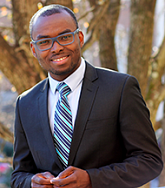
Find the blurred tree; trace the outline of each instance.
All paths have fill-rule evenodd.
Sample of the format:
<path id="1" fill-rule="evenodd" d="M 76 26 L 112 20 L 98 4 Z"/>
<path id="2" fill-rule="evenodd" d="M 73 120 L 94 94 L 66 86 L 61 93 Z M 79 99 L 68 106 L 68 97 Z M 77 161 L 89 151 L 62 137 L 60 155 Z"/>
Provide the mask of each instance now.
<path id="1" fill-rule="evenodd" d="M 106 0 L 108 1 L 100 0 L 101 1 L 93 0 L 89 0 L 91 8 L 92 6 L 93 8 L 93 19 L 91 19 L 88 30 L 87 32 L 91 32 L 91 36 L 86 43 L 83 50 L 85 50 L 96 41 L 100 42 L 99 43 L 99 49 L 100 47 L 99 55 L 102 67 L 109 68 L 115 70 L 117 70 L 117 61 L 114 40 L 116 28 L 117 23 L 120 11 L 120 0 Z"/>
<path id="2" fill-rule="evenodd" d="M 7 128 L 5 127 L 7 126 L 3 125 L 0 121 L 0 138 L 2 138 L 7 141 L 13 143 L 13 133 Z"/>

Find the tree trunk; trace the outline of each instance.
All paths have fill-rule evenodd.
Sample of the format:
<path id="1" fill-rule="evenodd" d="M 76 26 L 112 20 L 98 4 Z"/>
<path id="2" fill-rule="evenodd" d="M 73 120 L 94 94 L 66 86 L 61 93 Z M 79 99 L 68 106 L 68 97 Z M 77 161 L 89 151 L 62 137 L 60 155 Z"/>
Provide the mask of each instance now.
<path id="1" fill-rule="evenodd" d="M 91 20 L 90 25 L 88 31 L 93 31 L 92 35 L 96 36 L 95 37 L 94 40 L 97 40 L 99 43 L 99 49 L 100 47 L 99 55 L 102 67 L 109 68 L 115 70 L 117 70 L 117 65 L 116 52 L 115 48 L 114 39 L 117 21 L 118 21 L 120 6 L 120 0 L 116 0 L 104 1 L 104 3 L 98 6 L 98 2 L 93 0 L 89 0 L 91 7 L 95 7 L 93 19 Z"/>
<path id="2" fill-rule="evenodd" d="M 15 41 L 15 46 L 19 47 L 20 45 L 20 40 L 21 38 L 25 38 L 27 41 L 25 42 L 29 44 L 30 39 L 29 32 L 29 22 L 33 14 L 38 10 L 37 5 L 40 1 L 38 0 L 28 0 L 30 1 L 24 0 L 19 1 L 17 0 L 12 0 L 12 15 L 13 15 L 12 19 L 13 25 L 13 29 Z"/>
<path id="3" fill-rule="evenodd" d="M 111 3 L 110 3 L 106 13 L 103 17 L 100 24 L 99 29 L 99 45 L 100 49 L 99 54 L 102 67 L 109 68 L 115 70 L 117 70 L 117 63 L 115 46 L 114 41 L 115 34 L 117 21 L 118 21 L 119 14 L 120 0 L 111 0 Z"/>
<path id="4" fill-rule="evenodd" d="M 58 4 L 63 5 L 71 9 L 72 11 L 73 9 L 73 4 L 72 0 L 47 0 L 46 3 L 46 5 L 53 4 Z"/>
<path id="5" fill-rule="evenodd" d="M 148 76 L 149 60 L 151 55 L 152 43 L 153 35 L 154 15 L 156 0 L 133 0 L 135 1 L 131 1 L 131 16 L 130 37 L 129 47 L 128 60 L 128 73 L 135 76 L 138 80 L 140 84 L 141 90 L 144 97 L 146 96 L 146 91 L 148 80 Z"/>

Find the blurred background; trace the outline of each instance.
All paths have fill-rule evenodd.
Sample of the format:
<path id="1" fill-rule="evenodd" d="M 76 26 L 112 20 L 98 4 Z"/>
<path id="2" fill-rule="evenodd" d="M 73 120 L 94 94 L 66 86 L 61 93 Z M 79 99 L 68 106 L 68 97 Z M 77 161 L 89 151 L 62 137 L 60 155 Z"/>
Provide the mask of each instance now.
<path id="1" fill-rule="evenodd" d="M 133 75 L 138 79 L 141 89 L 142 94 L 150 111 L 151 119 L 159 145 L 162 151 L 164 162 L 165 160 L 165 110 L 164 106 L 165 96 L 165 0 L 73 0 L 7 0 L 0 0 L 0 188 L 10 188 L 10 177 L 12 170 L 13 142 L 14 109 L 17 96 L 34 85 L 41 80 L 48 76 L 32 55 L 30 48 L 29 23 L 30 19 L 35 12 L 44 6 L 52 3 L 65 5 L 74 11 L 78 20 L 80 29 L 85 33 L 85 44 L 82 50 L 82 56 L 93 65 L 112 69 L 121 72 Z M 155 188 L 165 186 L 165 169 L 163 169 L 161 175 L 154 180 L 143 186 L 143 188 Z"/>

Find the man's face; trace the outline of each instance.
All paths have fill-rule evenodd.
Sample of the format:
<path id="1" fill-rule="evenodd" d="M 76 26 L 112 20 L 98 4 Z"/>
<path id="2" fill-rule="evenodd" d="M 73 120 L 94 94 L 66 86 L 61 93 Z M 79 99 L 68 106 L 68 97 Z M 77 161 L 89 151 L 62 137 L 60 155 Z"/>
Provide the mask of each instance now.
<path id="1" fill-rule="evenodd" d="M 65 46 L 60 45 L 55 41 L 51 49 L 50 49 L 43 51 L 39 51 L 33 43 L 32 42 L 31 47 L 33 54 L 38 60 L 40 64 L 44 69 L 50 73 L 51 77 L 55 79 L 56 80 L 61 81 L 68 77 L 71 74 L 78 68 L 81 62 L 81 48 L 84 43 L 84 39 L 83 34 L 80 30 L 79 33 L 75 33 L 75 39 L 73 43 Z M 33 40 L 37 41 L 36 40 L 48 38 L 52 38 L 64 33 L 71 32 L 75 31 L 77 29 L 75 23 L 73 19 L 66 11 L 62 11 L 61 13 L 57 13 L 50 16 L 43 17 L 39 17 L 35 22 L 33 25 L 33 33 L 32 31 Z"/>

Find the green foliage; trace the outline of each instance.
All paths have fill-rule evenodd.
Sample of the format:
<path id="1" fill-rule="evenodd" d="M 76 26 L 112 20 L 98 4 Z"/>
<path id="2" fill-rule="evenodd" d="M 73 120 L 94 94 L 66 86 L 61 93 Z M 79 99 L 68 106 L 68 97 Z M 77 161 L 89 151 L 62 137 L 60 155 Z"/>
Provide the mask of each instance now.
<path id="1" fill-rule="evenodd" d="M 3 151 L 3 153 L 6 155 L 4 156 L 11 157 L 13 156 L 13 145 L 9 143 L 8 143 L 6 144 L 5 145 Z"/>

